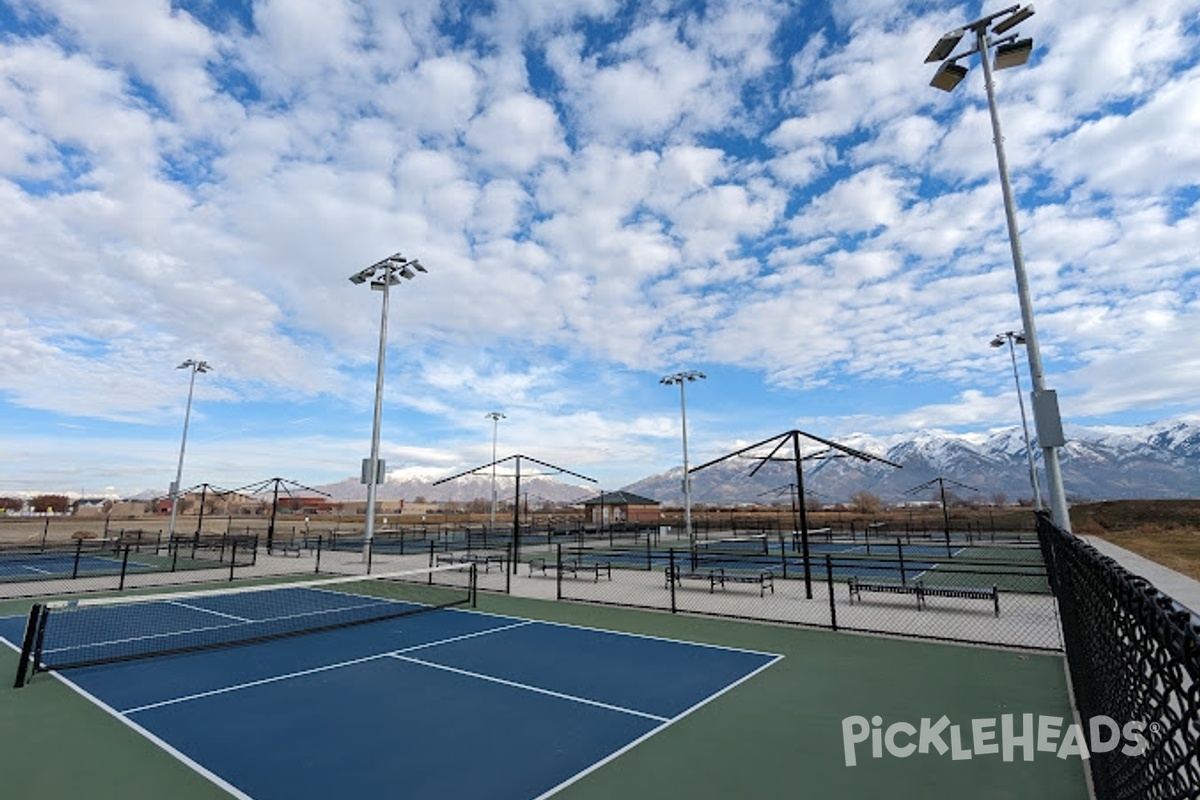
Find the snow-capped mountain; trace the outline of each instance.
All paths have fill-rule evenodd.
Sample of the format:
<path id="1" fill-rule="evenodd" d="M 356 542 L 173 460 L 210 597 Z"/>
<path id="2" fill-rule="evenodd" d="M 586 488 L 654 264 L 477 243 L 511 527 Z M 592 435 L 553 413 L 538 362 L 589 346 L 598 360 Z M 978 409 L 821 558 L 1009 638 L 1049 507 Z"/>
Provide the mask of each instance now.
<path id="1" fill-rule="evenodd" d="M 804 455 L 803 478 L 806 494 L 826 502 L 840 502 L 863 490 L 890 502 L 931 499 L 934 490 L 912 491 L 939 476 L 976 490 L 986 501 L 1003 494 L 1010 501 L 1033 498 L 1023 435 L 1019 426 L 978 434 L 923 432 L 908 438 L 851 435 L 839 442 L 898 464 L 901 468 L 847 458 L 807 460 L 824 447 L 801 439 Z M 1091 428 L 1071 425 L 1066 427 L 1067 444 L 1060 455 L 1067 495 L 1074 500 L 1200 497 L 1200 424 L 1190 420 L 1176 420 L 1152 426 Z M 748 474 L 758 462 L 751 459 L 730 459 L 693 474 L 693 502 L 702 503 L 766 502 L 777 492 L 785 503 L 796 479 L 794 462 L 769 462 L 751 479 Z M 670 503 L 682 503 L 680 468 L 630 484 L 628 490 Z M 1033 443 L 1039 482 L 1045 497 L 1046 485 L 1036 438 Z M 957 496 L 968 498 L 975 493 L 961 486 L 947 484 Z"/>
<path id="2" fill-rule="evenodd" d="M 439 478 L 411 474 L 403 475 L 389 473 L 386 481 L 378 486 L 377 497 L 381 500 L 399 500 L 414 501 L 421 497 L 430 502 L 469 502 L 473 500 L 491 498 L 491 474 L 468 475 L 436 486 L 432 483 Z M 553 503 L 572 502 L 596 494 L 595 488 L 569 484 L 550 477 L 522 474 L 520 486 L 522 504 L 527 501 L 532 506 L 549 501 Z M 356 478 L 349 478 L 338 483 L 315 487 L 328 494 L 336 501 L 366 499 L 366 486 Z M 516 487 L 514 478 L 499 474 L 496 480 L 496 489 L 499 500 L 511 503 Z"/>

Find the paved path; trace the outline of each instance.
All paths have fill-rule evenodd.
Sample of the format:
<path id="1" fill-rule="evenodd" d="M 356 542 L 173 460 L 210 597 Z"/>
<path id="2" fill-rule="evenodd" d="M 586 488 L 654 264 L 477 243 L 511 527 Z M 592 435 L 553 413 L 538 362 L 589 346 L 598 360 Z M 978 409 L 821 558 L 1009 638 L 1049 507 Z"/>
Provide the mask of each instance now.
<path id="1" fill-rule="evenodd" d="M 1114 559 L 1129 571 L 1148 580 L 1161 590 L 1196 613 L 1200 613 L 1200 582 L 1105 540 L 1098 537 L 1082 537 L 1101 553 Z"/>

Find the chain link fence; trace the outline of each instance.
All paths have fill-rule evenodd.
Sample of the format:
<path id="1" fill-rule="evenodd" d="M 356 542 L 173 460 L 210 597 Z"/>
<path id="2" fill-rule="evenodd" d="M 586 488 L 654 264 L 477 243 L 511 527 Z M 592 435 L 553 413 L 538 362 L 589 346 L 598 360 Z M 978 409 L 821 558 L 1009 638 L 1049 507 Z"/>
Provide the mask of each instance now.
<path id="1" fill-rule="evenodd" d="M 1124 747 L 1096 748 L 1093 742 L 1090 764 L 1097 800 L 1200 798 L 1200 616 L 1102 554 L 1082 540 L 1057 528 L 1043 513 L 1038 518 L 1039 535 L 1055 593 L 1059 600 L 1071 681 L 1079 714 L 1086 722 L 1107 716 L 1125 731 L 1129 725 L 1141 726 L 1145 740 L 1144 752 L 1130 754 Z"/>
<path id="2" fill-rule="evenodd" d="M 888 542 L 877 539 L 869 549 L 862 541 L 810 541 L 807 549 L 783 535 L 698 543 L 696 547 L 582 547 L 559 544 L 551 554 L 527 561 L 524 580 L 555 579 L 555 596 L 561 599 L 862 632 L 1053 651 L 1062 649 L 1056 604 L 1039 547 L 1022 543 L 969 544 L 964 540 L 910 544 L 897 537 Z"/>
<path id="3" fill-rule="evenodd" d="M 72 541 L 38 541 L 0 544 L 0 598 L 9 598 L 105 591 L 122 591 L 128 588 L 233 579 L 253 570 L 258 564 L 258 545 L 256 537 L 218 535 L 163 538 L 162 533 L 130 529 L 111 537 L 79 538 Z"/>

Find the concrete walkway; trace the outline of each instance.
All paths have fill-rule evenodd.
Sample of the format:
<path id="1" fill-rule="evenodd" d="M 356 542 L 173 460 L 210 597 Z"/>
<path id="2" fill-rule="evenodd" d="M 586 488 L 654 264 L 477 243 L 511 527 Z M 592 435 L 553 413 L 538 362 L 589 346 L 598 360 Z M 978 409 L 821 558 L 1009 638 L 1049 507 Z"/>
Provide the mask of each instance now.
<path id="1" fill-rule="evenodd" d="M 1175 600 L 1192 610 L 1194 614 L 1200 614 L 1200 582 L 1105 540 L 1098 537 L 1081 537 L 1102 554 L 1110 557 L 1134 574 L 1146 579 Z"/>

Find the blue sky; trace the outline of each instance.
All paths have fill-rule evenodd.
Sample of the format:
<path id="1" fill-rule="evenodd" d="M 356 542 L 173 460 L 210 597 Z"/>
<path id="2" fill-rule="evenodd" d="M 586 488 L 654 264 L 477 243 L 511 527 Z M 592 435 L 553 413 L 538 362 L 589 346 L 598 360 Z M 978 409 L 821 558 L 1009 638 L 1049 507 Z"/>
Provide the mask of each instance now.
<path id="1" fill-rule="evenodd" d="M 863 433 L 884 437 L 934 429 L 970 435 L 1019 422 L 1008 355 L 987 342 L 1021 324 L 979 61 L 952 95 L 930 88 L 925 55 L 943 32 L 1000 7 L 925 1 L 626 3 L 609 0 L 521 0 L 441 5 L 422 0 L 122 0 L 0 0 L 0 471 L 0 492 L 128 493 L 165 488 L 174 475 L 188 385 L 183 359 L 207 359 L 215 371 L 198 376 L 183 481 L 233 487 L 277 476 L 315 485 L 355 475 L 369 448 L 380 299 L 347 276 L 398 250 L 430 269 L 392 295 L 382 454 L 397 474 L 446 475 L 491 461 L 492 411 L 501 411 L 499 454 L 523 453 L 618 486 L 679 464 L 679 392 L 657 381 L 680 368 L 706 372 L 688 391 L 689 444 L 694 463 L 796 426 L 829 439 Z M 1035 40 L 1030 64 L 995 75 L 1047 381 L 1071 424 L 1132 425 L 1199 413 L 1200 331 L 1200 1 L 1076 2 L 1045 3 L 1017 30 Z"/>

